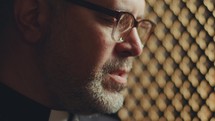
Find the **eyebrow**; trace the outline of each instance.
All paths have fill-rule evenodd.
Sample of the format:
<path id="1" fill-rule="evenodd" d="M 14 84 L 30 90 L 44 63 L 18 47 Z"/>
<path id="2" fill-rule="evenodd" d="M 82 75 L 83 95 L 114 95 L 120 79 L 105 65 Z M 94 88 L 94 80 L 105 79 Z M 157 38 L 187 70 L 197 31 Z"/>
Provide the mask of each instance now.
<path id="1" fill-rule="evenodd" d="M 146 17 L 143 16 L 145 15 L 143 11 L 143 14 L 141 14 L 137 16 L 134 15 L 132 10 L 128 9 L 120 9 L 112 8 L 111 10 L 122 12 L 126 12 L 132 14 L 138 22 L 138 20 L 142 20 Z"/>
<path id="2" fill-rule="evenodd" d="M 121 12 L 125 12 L 130 14 L 134 17 L 137 22 L 139 21 L 137 20 L 142 20 L 143 18 L 139 16 L 139 17 L 136 18 L 132 13 L 132 11 L 130 10 L 120 9 L 122 10 L 114 10 L 117 8 L 113 9 L 115 8 L 110 8 L 104 7 L 100 5 L 98 5 L 94 3 L 93 3 L 83 0 L 78 1 L 80 0 L 68 0 L 66 1 L 72 2 L 76 4 L 80 5 L 84 7 L 98 12 L 103 13 L 110 16 L 114 17 L 118 17 L 119 16 Z"/>
<path id="3" fill-rule="evenodd" d="M 90 2 L 82 0 L 78 1 L 79 0 L 68 0 L 66 1 L 73 2 L 74 3 L 82 6 L 89 9 L 100 12 L 101 13 L 106 13 L 108 15 L 113 16 L 117 16 L 118 12 L 117 14 L 117 10 L 116 12 L 115 10 L 104 7 Z"/>

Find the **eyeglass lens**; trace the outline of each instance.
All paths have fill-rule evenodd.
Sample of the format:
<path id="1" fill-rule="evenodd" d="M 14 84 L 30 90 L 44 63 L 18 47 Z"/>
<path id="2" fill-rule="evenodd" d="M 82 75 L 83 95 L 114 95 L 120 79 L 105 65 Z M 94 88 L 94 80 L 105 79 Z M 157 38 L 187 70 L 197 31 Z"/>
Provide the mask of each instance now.
<path id="1" fill-rule="evenodd" d="M 116 24 L 113 30 L 112 36 L 115 41 L 117 42 L 121 42 L 127 37 L 134 26 L 134 20 L 133 16 L 127 13 L 123 13 Z M 137 29 L 138 33 L 140 40 L 141 38 L 142 44 L 145 44 L 146 40 L 147 40 L 150 33 L 150 31 L 152 27 L 151 23 L 146 21 L 142 21 L 138 24 Z"/>

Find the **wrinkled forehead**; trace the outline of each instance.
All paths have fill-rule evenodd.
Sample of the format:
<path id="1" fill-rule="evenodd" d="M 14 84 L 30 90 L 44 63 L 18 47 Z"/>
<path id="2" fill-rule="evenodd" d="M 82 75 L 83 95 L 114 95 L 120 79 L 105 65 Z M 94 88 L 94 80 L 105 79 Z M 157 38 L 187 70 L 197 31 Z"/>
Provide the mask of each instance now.
<path id="1" fill-rule="evenodd" d="M 115 10 L 120 10 L 132 13 L 134 16 L 140 18 L 138 17 L 143 17 L 145 9 L 145 0 L 87 0 L 89 1 L 105 7 L 108 8 Z"/>

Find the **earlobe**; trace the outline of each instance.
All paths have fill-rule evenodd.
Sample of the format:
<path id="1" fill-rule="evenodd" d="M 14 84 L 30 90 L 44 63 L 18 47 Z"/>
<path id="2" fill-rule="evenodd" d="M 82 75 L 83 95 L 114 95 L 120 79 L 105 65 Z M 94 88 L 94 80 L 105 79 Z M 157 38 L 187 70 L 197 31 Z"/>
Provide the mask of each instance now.
<path id="1" fill-rule="evenodd" d="M 43 12 L 40 6 L 41 6 L 39 0 L 15 0 L 14 11 L 15 18 L 17 25 L 18 28 L 21 32 L 26 42 L 31 43 L 37 43 L 42 38 L 43 32 L 42 28 L 44 28 L 43 25 L 42 21 L 40 21 L 40 17 L 46 15 L 42 14 L 47 12 Z"/>

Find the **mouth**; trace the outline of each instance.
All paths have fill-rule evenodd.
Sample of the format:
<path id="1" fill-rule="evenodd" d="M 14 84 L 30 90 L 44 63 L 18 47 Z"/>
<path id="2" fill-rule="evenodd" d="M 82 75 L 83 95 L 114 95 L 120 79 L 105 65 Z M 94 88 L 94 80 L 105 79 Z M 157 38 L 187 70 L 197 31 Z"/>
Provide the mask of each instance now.
<path id="1" fill-rule="evenodd" d="M 128 74 L 129 71 L 124 69 L 119 69 L 117 70 L 112 72 L 107 75 L 110 77 L 110 80 L 115 82 L 116 83 L 126 85 L 127 84 L 127 80 Z"/>
<path id="2" fill-rule="evenodd" d="M 107 77 L 108 79 L 105 80 L 103 84 L 104 88 L 112 92 L 119 92 L 123 90 L 127 85 L 127 79 L 129 70 L 122 69 L 118 69 L 118 70 L 113 71 L 108 74 Z"/>

